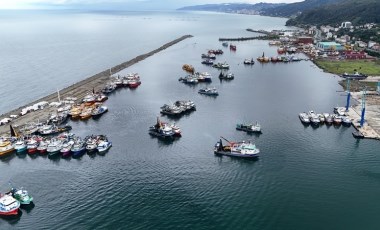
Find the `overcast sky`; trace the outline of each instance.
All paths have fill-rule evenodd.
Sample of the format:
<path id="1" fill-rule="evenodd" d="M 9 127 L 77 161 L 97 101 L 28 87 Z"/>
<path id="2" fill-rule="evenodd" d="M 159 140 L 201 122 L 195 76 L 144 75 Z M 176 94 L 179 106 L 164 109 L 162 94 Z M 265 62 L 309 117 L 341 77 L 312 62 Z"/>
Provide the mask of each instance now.
<path id="1" fill-rule="evenodd" d="M 205 4 L 233 2 L 238 3 L 252 3 L 252 4 L 260 2 L 277 3 L 284 3 L 299 2 L 304 0 L 0 0 L 0 9 L 27 9 L 50 8 L 56 8 L 60 9 L 71 8 L 92 8 L 130 10 L 144 10 L 142 9 L 151 10 L 174 9 L 181 7 L 192 5 L 198 5 Z"/>

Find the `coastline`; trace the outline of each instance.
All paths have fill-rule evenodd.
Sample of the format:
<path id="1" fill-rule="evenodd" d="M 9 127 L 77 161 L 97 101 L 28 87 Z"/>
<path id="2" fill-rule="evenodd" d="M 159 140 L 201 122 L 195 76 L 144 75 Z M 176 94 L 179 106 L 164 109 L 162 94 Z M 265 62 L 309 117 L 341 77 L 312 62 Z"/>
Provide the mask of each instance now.
<path id="1" fill-rule="evenodd" d="M 193 37 L 192 35 L 184 35 L 180 37 L 167 43 L 156 49 L 144 54 L 139 55 L 127 61 L 100 72 L 90 77 L 86 78 L 67 87 L 60 90 L 60 94 L 61 98 L 70 97 L 75 97 L 79 100 L 83 98 L 86 94 L 94 89 L 96 91 L 101 89 L 109 79 L 111 73 L 116 73 L 146 59 L 147 58 L 168 48 L 186 39 Z M 15 125 L 15 123 L 18 125 L 23 124 L 43 118 L 47 117 L 48 114 L 56 110 L 56 107 L 48 107 L 44 109 L 32 112 L 20 117 L 10 123 L 10 124 Z M 15 114 L 19 115 L 22 108 L 35 104 L 41 101 L 46 101 L 50 103 L 57 100 L 57 93 L 55 92 L 44 97 L 31 101 L 20 107 L 4 113 L 0 115 L 1 119 L 10 116 L 11 114 Z M 0 126 L 0 134 L 4 135 L 5 133 L 9 132 L 9 125 L 8 124 Z"/>

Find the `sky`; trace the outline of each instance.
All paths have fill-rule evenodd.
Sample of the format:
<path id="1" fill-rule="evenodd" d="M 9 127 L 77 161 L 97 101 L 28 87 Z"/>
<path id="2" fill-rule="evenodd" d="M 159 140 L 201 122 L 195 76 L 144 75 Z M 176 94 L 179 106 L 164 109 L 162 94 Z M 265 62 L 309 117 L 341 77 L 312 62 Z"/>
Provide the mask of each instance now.
<path id="1" fill-rule="evenodd" d="M 111 9 L 134 10 L 151 10 L 174 9 L 185 6 L 208 4 L 227 3 L 250 3 L 252 4 L 260 2 L 277 3 L 289 3 L 303 1 L 301 0 L 0 0 L 0 9 L 64 9 L 73 8 L 104 9 Z"/>

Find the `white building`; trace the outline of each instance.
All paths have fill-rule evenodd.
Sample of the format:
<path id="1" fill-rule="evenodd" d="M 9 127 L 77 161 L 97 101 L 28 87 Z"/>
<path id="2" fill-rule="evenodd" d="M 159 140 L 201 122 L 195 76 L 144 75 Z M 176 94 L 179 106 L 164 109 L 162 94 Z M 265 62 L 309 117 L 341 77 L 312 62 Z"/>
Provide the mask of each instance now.
<path id="1" fill-rule="evenodd" d="M 350 22 L 343 22 L 341 25 L 342 28 L 351 28 L 352 27 L 352 23 Z"/>
<path id="2" fill-rule="evenodd" d="M 369 41 L 368 44 L 368 48 L 370 48 L 374 46 L 375 44 L 376 46 L 376 42 L 372 41 Z"/>

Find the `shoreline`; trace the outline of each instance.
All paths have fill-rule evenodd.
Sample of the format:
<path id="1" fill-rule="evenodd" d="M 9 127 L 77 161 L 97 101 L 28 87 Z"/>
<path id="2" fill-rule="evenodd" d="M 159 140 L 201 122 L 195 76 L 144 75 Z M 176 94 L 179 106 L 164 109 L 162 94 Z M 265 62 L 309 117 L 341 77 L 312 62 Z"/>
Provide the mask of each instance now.
<path id="1" fill-rule="evenodd" d="M 142 54 L 135 57 L 127 61 L 100 72 L 64 88 L 59 91 L 61 98 L 70 97 L 76 97 L 78 100 L 84 97 L 86 94 L 94 89 L 96 90 L 100 90 L 100 87 L 104 87 L 110 76 L 110 72 L 115 73 L 119 72 L 135 64 L 180 42 L 186 39 L 194 37 L 191 35 L 184 35 L 163 45 L 158 48 L 147 53 Z M 31 121 L 35 121 L 45 115 L 46 116 L 57 109 L 56 107 L 46 107 L 45 109 L 32 112 L 25 114 L 27 115 L 21 116 L 8 124 L 0 126 L 0 134 L 4 134 L 9 131 L 9 124 L 15 125 L 16 122 L 18 125 L 27 123 Z M 55 92 L 41 98 L 36 99 L 30 102 L 28 102 L 24 105 L 10 111 L 4 113 L 0 115 L 0 119 L 8 117 L 12 114 L 16 114 L 19 115 L 22 108 L 35 104 L 41 101 L 46 101 L 50 103 L 57 100 L 57 92 Z"/>

